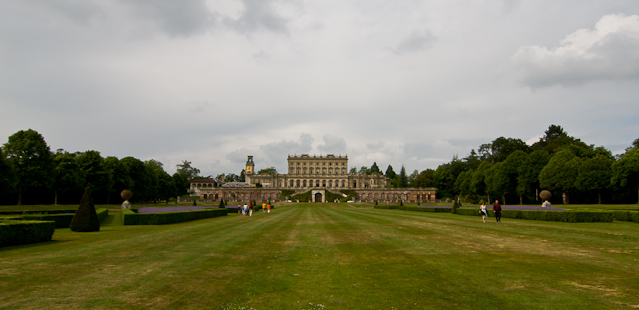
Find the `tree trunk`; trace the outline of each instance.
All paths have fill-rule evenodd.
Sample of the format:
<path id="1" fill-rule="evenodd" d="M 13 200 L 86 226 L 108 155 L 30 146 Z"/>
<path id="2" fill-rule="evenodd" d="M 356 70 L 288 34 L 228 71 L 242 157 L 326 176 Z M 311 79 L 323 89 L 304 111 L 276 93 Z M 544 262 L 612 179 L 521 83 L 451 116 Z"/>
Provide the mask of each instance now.
<path id="1" fill-rule="evenodd" d="M 520 205 L 523 205 L 523 196 L 520 195 L 519 197 L 520 199 Z"/>
<path id="2" fill-rule="evenodd" d="M 601 189 L 599 189 L 598 192 L 598 204 L 602 204 L 601 195 Z"/>
<path id="3" fill-rule="evenodd" d="M 502 204 L 505 205 L 506 205 L 505 195 L 503 195 L 502 198 Z"/>
<path id="4" fill-rule="evenodd" d="M 21 186 L 19 189 L 19 194 L 18 201 L 17 205 L 21 205 L 22 203 L 23 189 Z"/>
<path id="5" fill-rule="evenodd" d="M 536 193 L 535 198 L 536 196 L 536 201 L 539 201 L 539 188 L 536 187 L 535 189 Z"/>
<path id="6" fill-rule="evenodd" d="M 563 192 L 562 195 L 563 200 L 563 204 L 568 204 L 569 202 L 569 197 L 567 193 Z"/>
<path id="7" fill-rule="evenodd" d="M 54 205 L 57 205 L 58 203 L 58 193 L 56 190 L 54 193 Z"/>

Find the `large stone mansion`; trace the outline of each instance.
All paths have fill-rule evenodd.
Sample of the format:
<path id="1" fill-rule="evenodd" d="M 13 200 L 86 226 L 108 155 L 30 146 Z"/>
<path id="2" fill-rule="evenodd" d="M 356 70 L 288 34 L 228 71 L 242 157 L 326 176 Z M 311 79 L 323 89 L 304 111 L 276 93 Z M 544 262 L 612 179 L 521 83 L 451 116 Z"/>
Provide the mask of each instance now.
<path id="1" fill-rule="evenodd" d="M 245 166 L 245 183 L 235 183 L 217 184 L 215 180 L 209 179 L 197 179 L 191 181 L 190 188 L 193 195 L 200 196 L 202 200 L 217 201 L 223 198 L 226 202 L 255 200 L 259 202 L 264 201 L 279 201 L 281 192 L 285 190 L 293 190 L 296 194 L 311 190 L 313 202 L 325 202 L 325 192 L 329 191 L 340 194 L 340 190 L 355 190 L 360 201 L 381 201 L 396 202 L 400 200 L 410 202 L 421 202 L 434 201 L 436 190 L 432 188 L 419 189 L 413 188 L 386 188 L 390 181 L 385 175 L 375 174 L 349 174 L 348 161 L 348 156 L 336 156 L 332 154 L 313 156 L 302 154 L 301 155 L 288 156 L 287 174 L 256 174 L 255 165 L 253 157 L 249 155 Z"/>

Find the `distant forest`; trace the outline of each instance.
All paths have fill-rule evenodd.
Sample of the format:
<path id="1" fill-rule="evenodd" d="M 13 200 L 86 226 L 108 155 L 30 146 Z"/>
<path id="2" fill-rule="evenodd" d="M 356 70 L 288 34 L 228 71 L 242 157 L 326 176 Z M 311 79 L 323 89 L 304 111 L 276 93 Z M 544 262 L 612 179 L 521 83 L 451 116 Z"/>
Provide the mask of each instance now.
<path id="1" fill-rule="evenodd" d="M 551 125 L 539 141 L 530 146 L 520 139 L 499 137 L 490 143 L 483 144 L 463 158 L 453 157 L 451 162 L 442 164 L 436 169 L 416 170 L 408 176 L 403 165 L 397 174 L 390 164 L 384 172 L 374 162 L 371 167 L 351 168 L 350 174 L 383 174 L 391 180 L 389 187 L 436 187 L 438 199 L 461 199 L 466 203 L 491 202 L 498 199 L 504 204 L 539 204 L 538 195 L 541 190 L 550 190 L 553 194 L 552 203 L 639 203 L 639 139 L 634 140 L 623 154 L 614 155 L 607 149 L 587 144 L 567 134 L 561 126 Z M 125 189 L 130 189 L 135 193 L 132 201 L 138 203 L 168 201 L 174 197 L 188 194 L 189 180 L 203 177 L 198 169 L 186 160 L 177 165 L 175 173 L 171 175 L 164 170 L 163 164 L 153 159 L 144 161 L 131 157 L 119 159 L 113 156 L 104 157 L 96 150 L 71 153 L 61 149 L 52 152 L 41 134 L 30 129 L 13 134 L 0 149 L 0 204 L 74 204 L 79 202 L 85 187 L 90 186 L 97 204 L 121 203 L 120 192 Z M 244 170 L 238 176 L 232 173 L 216 175 L 215 180 L 228 182 L 244 182 Z M 258 173 L 278 173 L 273 166 Z"/>
<path id="2" fill-rule="evenodd" d="M 503 204 L 539 204 L 538 195 L 541 190 L 549 190 L 554 195 L 550 202 L 557 203 L 592 204 L 599 203 L 639 203 L 639 139 L 634 140 L 623 154 L 614 155 L 605 148 L 587 144 L 578 139 L 568 135 L 561 126 L 551 125 L 539 141 L 530 146 L 520 139 L 499 137 L 490 143 L 480 145 L 477 150 L 473 149 L 466 157 L 460 159 L 456 154 L 450 162 L 440 165 L 436 170 L 427 169 L 420 172 L 416 170 L 407 177 L 403 168 L 399 175 L 394 173 L 391 165 L 384 174 L 391 179 L 391 187 L 437 187 L 437 197 L 455 199 L 460 198 L 465 202 L 478 203 L 482 200 L 488 203 L 498 199 Z M 359 172 L 374 173 L 379 170 L 375 162 L 371 168 L 362 167 Z"/>

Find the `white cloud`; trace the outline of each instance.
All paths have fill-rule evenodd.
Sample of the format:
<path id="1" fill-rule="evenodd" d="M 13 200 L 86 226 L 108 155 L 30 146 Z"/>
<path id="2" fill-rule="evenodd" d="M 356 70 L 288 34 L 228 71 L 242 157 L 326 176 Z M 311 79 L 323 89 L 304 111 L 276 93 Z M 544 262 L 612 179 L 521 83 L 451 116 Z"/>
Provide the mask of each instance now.
<path id="1" fill-rule="evenodd" d="M 559 46 L 551 49 L 540 46 L 525 46 L 520 48 L 512 58 L 515 65 L 522 71 L 522 83 L 534 88 L 548 86 L 555 84 L 566 86 L 581 84 L 596 80 L 623 80 L 639 78 L 639 15 L 632 15 L 628 16 L 617 14 L 619 15 L 606 15 L 599 20 L 593 29 L 580 29 L 568 35 L 561 41 Z"/>

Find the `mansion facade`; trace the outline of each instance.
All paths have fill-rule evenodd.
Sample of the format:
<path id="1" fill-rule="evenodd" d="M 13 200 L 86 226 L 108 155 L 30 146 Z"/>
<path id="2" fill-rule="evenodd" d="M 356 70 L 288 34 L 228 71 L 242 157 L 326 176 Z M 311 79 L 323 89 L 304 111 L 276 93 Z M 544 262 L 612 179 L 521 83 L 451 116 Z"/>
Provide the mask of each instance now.
<path id="1" fill-rule="evenodd" d="M 213 179 L 197 179 L 190 182 L 191 193 L 203 200 L 216 201 L 223 199 L 227 202 L 255 200 L 259 202 L 272 201 L 280 201 L 280 197 L 283 190 L 292 191 L 296 194 L 305 192 L 312 191 L 313 202 L 325 202 L 325 192 L 329 191 L 340 194 L 340 190 L 352 190 L 356 192 L 359 201 L 366 201 L 395 202 L 399 201 L 416 202 L 423 202 L 434 201 L 436 192 L 435 188 L 386 188 L 391 183 L 388 178 L 380 174 L 349 174 L 348 161 L 348 156 L 336 156 L 332 154 L 313 156 L 302 154 L 303 155 L 288 156 L 287 174 L 270 173 L 256 174 L 255 165 L 253 157 L 249 155 L 245 166 L 245 182 L 219 184 Z"/>
<path id="2" fill-rule="evenodd" d="M 385 176 L 376 174 L 368 175 L 354 175 L 348 174 L 348 157 L 329 154 L 325 156 L 311 156 L 307 154 L 288 156 L 288 174 L 255 174 L 253 156 L 248 156 L 245 171 L 245 181 L 252 186 L 267 188 L 274 187 L 288 189 L 308 189 L 317 188 L 324 189 L 328 188 L 337 189 L 380 188 L 384 188 L 389 184 L 390 180 Z"/>

